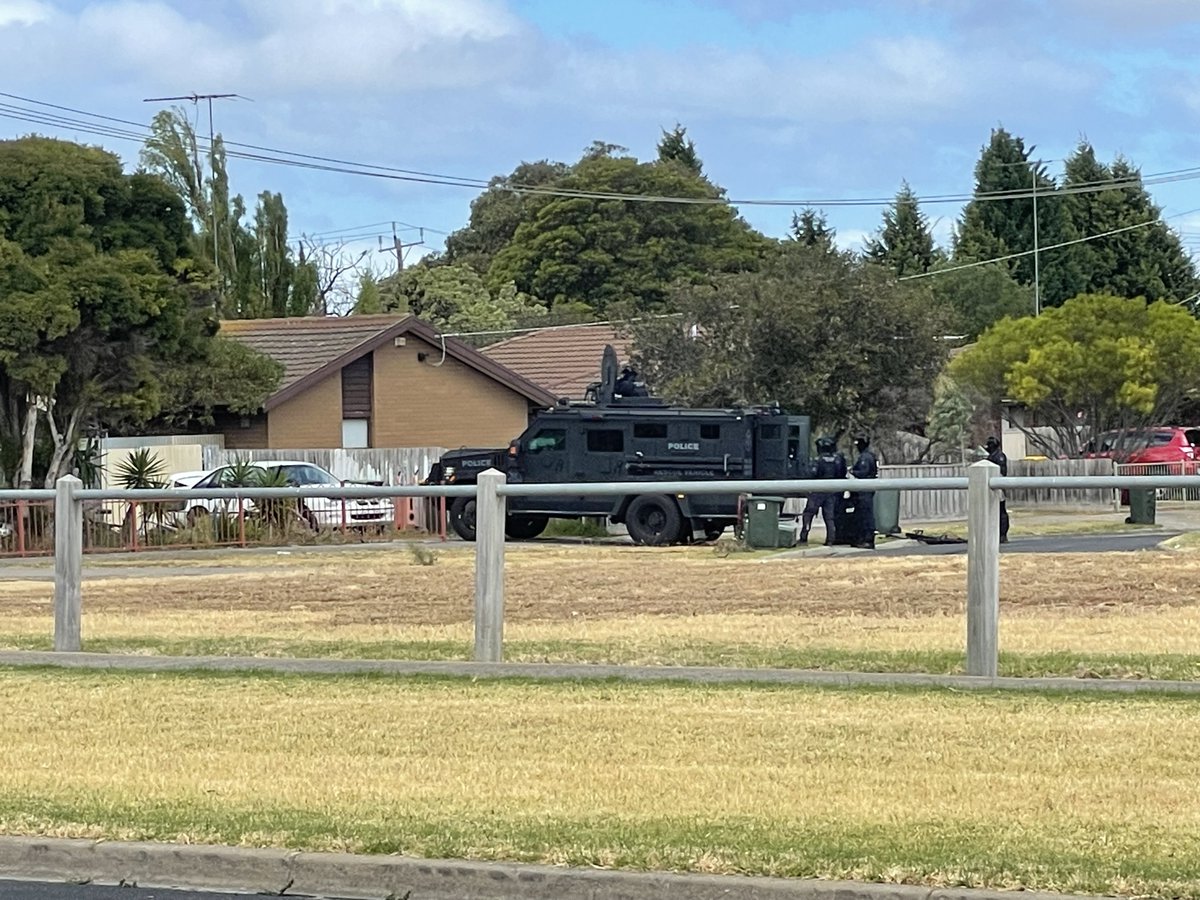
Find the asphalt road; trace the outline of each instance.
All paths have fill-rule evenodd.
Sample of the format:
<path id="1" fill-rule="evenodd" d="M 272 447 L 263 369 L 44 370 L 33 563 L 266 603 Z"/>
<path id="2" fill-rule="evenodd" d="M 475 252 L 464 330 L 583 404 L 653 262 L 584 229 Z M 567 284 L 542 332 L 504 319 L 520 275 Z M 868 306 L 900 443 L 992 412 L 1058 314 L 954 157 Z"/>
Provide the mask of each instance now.
<path id="1" fill-rule="evenodd" d="M 69 885 L 23 881 L 0 880 L 0 900 L 262 900 L 263 895 L 257 894 L 199 892 L 161 889 L 147 889 L 123 886 L 79 885 Z"/>

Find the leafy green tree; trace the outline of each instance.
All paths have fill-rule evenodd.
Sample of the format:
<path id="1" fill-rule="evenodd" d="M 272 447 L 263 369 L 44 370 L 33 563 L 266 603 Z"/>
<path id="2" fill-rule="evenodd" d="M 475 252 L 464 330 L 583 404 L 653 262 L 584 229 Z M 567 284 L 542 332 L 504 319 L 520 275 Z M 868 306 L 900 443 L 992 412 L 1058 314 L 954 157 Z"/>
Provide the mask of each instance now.
<path id="1" fill-rule="evenodd" d="M 200 148 L 195 130 L 184 111 L 177 107 L 169 110 L 162 110 L 154 116 L 150 127 L 151 135 L 146 141 L 141 153 L 141 165 L 165 181 L 185 203 L 193 224 L 202 237 L 211 226 L 211 191 L 206 182 L 204 156 Z M 212 245 L 211 229 L 207 232 L 208 246 Z M 211 251 L 207 258 L 213 260 Z"/>
<path id="2" fill-rule="evenodd" d="M 499 290 L 492 294 L 475 270 L 467 266 L 418 264 L 384 280 L 378 287 L 379 301 L 378 312 L 411 313 L 445 331 L 460 333 L 504 331 L 539 320 L 546 315 L 546 309 L 533 298 L 519 292 L 512 283 L 501 285 Z M 366 312 L 361 303 L 363 295 L 360 291 L 360 301 L 354 312 Z"/>
<path id="3" fill-rule="evenodd" d="M 160 111 L 151 122 L 151 134 L 141 152 L 141 166 L 168 183 L 185 205 L 195 233 L 189 256 L 209 263 L 217 273 L 221 315 L 231 318 L 251 318 L 311 314 L 315 304 L 311 296 L 313 281 L 320 283 L 320 272 L 300 274 L 287 240 L 288 214 L 281 193 L 260 192 L 251 225 L 243 223 L 248 211 L 243 198 L 230 192 L 225 145 L 219 134 L 207 153 L 202 152 L 195 130 L 182 108 Z"/>
<path id="4" fill-rule="evenodd" d="M 936 455 L 939 450 L 944 451 L 952 449 L 961 452 L 967 446 L 971 433 L 974 407 L 963 388 L 952 378 L 942 374 L 935 383 L 933 401 L 926 430 L 931 455 Z"/>
<path id="5" fill-rule="evenodd" d="M 1178 236 L 1161 219 L 1161 208 L 1154 204 L 1142 183 L 1140 171 L 1121 156 L 1110 166 L 1099 162 L 1091 145 L 1082 140 L 1076 150 L 1065 162 L 1062 206 L 1073 230 L 1081 236 L 1107 235 L 1070 248 L 1083 274 L 1081 291 L 1089 293 L 1108 293 L 1128 298 L 1143 297 L 1151 301 L 1163 299 L 1183 300 L 1195 294 L 1198 286 L 1194 264 L 1185 251 Z M 1113 186 L 1108 190 L 1068 191 L 1101 185 L 1113 181 Z"/>
<path id="6" fill-rule="evenodd" d="M 677 286 L 672 304 L 684 318 L 650 318 L 631 324 L 638 368 L 661 395 L 694 405 L 716 406 L 777 400 L 792 411 L 812 415 L 816 429 L 835 433 L 861 427 L 879 433 L 924 423 L 934 382 L 946 359 L 943 324 L 923 287 L 900 283 L 883 270 L 852 254 L 830 254 L 820 247 L 790 241 L 760 272 L 716 277 L 706 286 Z"/>
<path id="7" fill-rule="evenodd" d="M 687 137 L 686 128 L 677 124 L 670 132 L 663 130 L 662 135 L 657 148 L 659 161 L 665 163 L 674 162 L 698 177 L 702 175 L 702 162 L 697 153 L 693 141 Z"/>
<path id="8" fill-rule="evenodd" d="M 495 255 L 510 243 L 519 226 L 530 217 L 534 195 L 527 192 L 531 188 L 544 188 L 556 186 L 569 174 L 570 167 L 563 163 L 544 160 L 531 163 L 521 163 L 509 176 L 499 176 L 492 179 L 487 190 L 473 201 L 468 225 L 447 237 L 445 254 L 428 257 L 430 264 L 467 265 L 481 275 L 486 274 Z"/>
<path id="9" fill-rule="evenodd" d="M 352 312 L 356 314 L 376 314 L 385 312 L 383 297 L 377 278 L 372 270 L 360 273 L 357 297 Z"/>
<path id="10" fill-rule="evenodd" d="M 816 247 L 828 253 L 836 253 L 837 249 L 835 244 L 836 230 L 830 226 L 824 213 L 808 206 L 798 214 L 793 212 L 790 234 L 790 239 L 804 246 Z"/>
<path id="11" fill-rule="evenodd" d="M 182 202 L 167 203 L 169 187 L 148 175 L 125 176 L 118 158 L 102 150 L 40 137 L 0 142 L 0 457 L 18 460 L 14 482 L 32 484 L 40 424 L 44 422 L 51 442 L 45 465 L 48 484 L 69 467 L 85 423 L 107 426 L 150 421 L 174 398 L 167 386 L 172 374 L 202 360 L 217 326 L 211 278 L 186 255 L 190 232 Z"/>
<path id="12" fill-rule="evenodd" d="M 505 225 L 520 219 L 512 234 L 494 251 L 487 268 L 486 283 L 494 295 L 511 281 L 519 294 L 536 296 L 550 308 L 563 303 L 585 303 L 595 314 L 605 314 L 614 306 L 644 310 L 662 308 L 671 283 L 678 279 L 698 280 L 715 273 L 742 271 L 758 267 L 770 243 L 741 220 L 714 184 L 675 160 L 643 163 L 619 153 L 620 149 L 597 141 L 574 166 L 552 181 L 556 190 L 620 195 L 687 197 L 699 203 L 653 202 L 535 193 L 509 205 Z M 457 262 L 464 242 L 459 235 L 448 246 L 448 260 Z M 506 234 L 498 229 L 492 238 Z"/>
<path id="13" fill-rule="evenodd" d="M 288 243 L 288 213 L 281 194 L 264 191 L 259 196 L 254 219 L 254 236 L 256 245 L 251 253 L 252 269 L 258 281 L 258 294 L 263 300 L 262 314 L 271 317 L 286 317 L 291 312 L 291 298 L 295 277 L 295 266 Z"/>
<path id="14" fill-rule="evenodd" d="M 214 410 L 224 408 L 235 414 L 248 415 L 258 411 L 266 398 L 277 389 L 282 379 L 283 367 L 277 361 L 242 344 L 217 334 L 203 343 L 197 356 L 185 364 L 169 368 L 160 377 L 163 398 L 160 412 L 151 423 L 138 422 L 132 423 L 138 430 L 174 431 L 194 425 L 212 426 Z"/>
<path id="15" fill-rule="evenodd" d="M 1078 456 L 1091 436 L 1104 431 L 1136 429 L 1173 420 L 1193 390 L 1194 380 L 1187 374 L 1200 370 L 1200 322 L 1178 306 L 1162 302 L 1146 303 L 1108 295 L 1080 295 L 1036 318 L 1004 319 L 992 326 L 951 364 L 950 373 L 985 402 L 996 406 L 1004 398 L 1023 404 L 1049 433 L 1023 428 L 1032 443 L 1051 455 Z"/>
<path id="16" fill-rule="evenodd" d="M 988 265 L 947 271 L 934 270 L 934 274 L 925 279 L 935 303 L 951 314 L 947 325 L 953 333 L 963 335 L 973 340 L 989 326 L 1005 317 L 1019 317 L 1034 314 L 1033 291 L 1031 287 L 1018 284 L 1003 267 Z"/>
<path id="17" fill-rule="evenodd" d="M 933 236 L 928 220 L 920 210 L 918 198 L 909 185 L 904 182 L 893 203 L 884 213 L 882 226 L 877 235 L 866 242 L 866 255 L 874 261 L 892 270 L 896 275 L 901 277 L 928 272 L 936 260 Z"/>
<path id="18" fill-rule="evenodd" d="M 298 316 L 313 315 L 319 313 L 321 300 L 320 291 L 320 275 L 316 265 L 305 258 L 302 252 L 296 264 L 289 301 L 287 316 Z"/>

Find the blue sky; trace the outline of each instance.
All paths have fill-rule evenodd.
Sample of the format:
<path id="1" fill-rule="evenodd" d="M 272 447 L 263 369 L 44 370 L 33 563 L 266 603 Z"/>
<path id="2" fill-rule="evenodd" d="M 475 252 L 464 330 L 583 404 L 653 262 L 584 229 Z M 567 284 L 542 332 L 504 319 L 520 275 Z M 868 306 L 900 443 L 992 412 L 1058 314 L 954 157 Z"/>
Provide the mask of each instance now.
<path id="1" fill-rule="evenodd" d="M 1105 160 L 1122 152 L 1148 174 L 1200 166 L 1200 3 L 1193 0 L 827 0 L 214 0 L 0 0 L 0 91 L 145 124 L 157 108 L 143 97 L 231 91 L 252 99 L 217 102 L 216 125 L 228 140 L 359 162 L 486 179 L 529 159 L 573 160 L 595 139 L 622 145 L 641 158 L 651 156 L 662 128 L 686 125 L 711 177 L 735 199 L 890 198 L 905 178 L 920 196 L 970 192 L 974 163 L 993 126 L 1002 125 L 1035 146 L 1040 157 L 1058 161 L 1086 136 Z M 265 188 L 284 193 L 294 234 L 362 227 L 359 248 L 375 247 L 384 221 L 424 226 L 428 249 L 466 221 L 474 190 L 375 179 L 230 160 L 233 186 L 249 198 Z M 1177 215 L 1200 207 L 1200 178 L 1153 186 L 1152 194 L 1194 249 L 1200 248 L 1200 213 Z M 0 135 L 16 136 L 33 131 L 106 145 L 134 165 L 138 143 L 0 116 Z M 826 208 L 844 246 L 853 246 L 880 225 L 881 206 Z M 792 207 L 741 207 L 744 218 L 769 235 L 785 234 Z M 928 204 L 938 239 L 947 241 L 960 208 L 955 204 Z M 379 253 L 376 267 L 385 272 L 390 258 Z"/>

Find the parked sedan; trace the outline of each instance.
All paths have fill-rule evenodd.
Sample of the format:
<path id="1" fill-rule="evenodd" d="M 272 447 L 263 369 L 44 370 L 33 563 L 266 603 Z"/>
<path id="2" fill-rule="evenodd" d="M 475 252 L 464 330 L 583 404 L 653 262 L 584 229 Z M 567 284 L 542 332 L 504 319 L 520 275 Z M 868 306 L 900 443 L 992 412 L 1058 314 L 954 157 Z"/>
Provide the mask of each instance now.
<path id="1" fill-rule="evenodd" d="M 322 467 L 302 461 L 265 460 L 252 462 L 251 468 L 263 477 L 271 477 L 282 471 L 289 485 L 301 488 L 305 495 L 299 501 L 298 512 L 311 527 L 354 528 L 388 525 L 394 518 L 393 503 L 385 498 L 345 499 L 321 495 L 321 488 L 341 487 L 344 483 Z M 197 497 L 187 503 L 187 513 L 189 521 L 211 514 L 236 515 L 237 501 Z M 193 488 L 248 486 L 243 482 L 239 485 L 232 481 L 239 467 L 224 466 L 210 472 L 193 484 Z M 246 500 L 243 507 L 249 512 L 254 509 L 253 501 Z M 246 467 L 240 467 L 243 476 Z"/>

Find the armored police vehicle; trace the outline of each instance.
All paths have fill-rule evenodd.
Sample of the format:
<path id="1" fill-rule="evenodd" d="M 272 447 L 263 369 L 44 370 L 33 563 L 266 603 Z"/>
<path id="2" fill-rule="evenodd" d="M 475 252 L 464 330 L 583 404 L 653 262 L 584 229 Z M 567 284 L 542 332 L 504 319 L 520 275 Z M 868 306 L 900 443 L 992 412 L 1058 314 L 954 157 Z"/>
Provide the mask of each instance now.
<path id="1" fill-rule="evenodd" d="M 511 483 L 645 482 L 645 489 L 621 497 L 570 495 L 507 498 L 506 535 L 517 540 L 539 536 L 551 518 L 606 517 L 614 523 L 624 523 L 632 539 L 638 544 L 661 545 L 690 541 L 698 530 L 713 540 L 738 519 L 738 495 L 685 495 L 656 492 L 654 482 L 806 478 L 811 425 L 808 417 L 787 415 L 777 405 L 726 409 L 695 409 L 674 407 L 629 388 L 625 378 L 618 381 L 616 353 L 607 346 L 602 363 L 600 380 L 581 403 L 562 399 L 555 407 L 537 412 L 526 431 L 505 449 L 461 449 L 444 454 L 431 470 L 426 484 L 471 484 L 488 467 L 504 471 Z M 451 527 L 462 539 L 475 540 L 474 497 L 454 498 L 448 514 Z M 620 394 L 619 384 L 633 396 Z"/>

